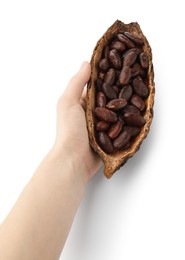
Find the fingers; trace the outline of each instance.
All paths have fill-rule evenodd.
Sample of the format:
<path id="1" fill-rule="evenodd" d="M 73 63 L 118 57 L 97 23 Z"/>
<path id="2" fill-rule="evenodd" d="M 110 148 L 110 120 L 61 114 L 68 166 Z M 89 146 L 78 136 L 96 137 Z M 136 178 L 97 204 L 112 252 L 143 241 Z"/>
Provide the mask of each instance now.
<path id="1" fill-rule="evenodd" d="M 66 89 L 63 94 L 64 98 L 65 96 L 71 104 L 74 103 L 72 104 L 79 102 L 82 95 L 83 90 L 90 77 L 91 69 L 90 64 L 87 62 L 83 62 L 80 69 L 71 79 Z"/>

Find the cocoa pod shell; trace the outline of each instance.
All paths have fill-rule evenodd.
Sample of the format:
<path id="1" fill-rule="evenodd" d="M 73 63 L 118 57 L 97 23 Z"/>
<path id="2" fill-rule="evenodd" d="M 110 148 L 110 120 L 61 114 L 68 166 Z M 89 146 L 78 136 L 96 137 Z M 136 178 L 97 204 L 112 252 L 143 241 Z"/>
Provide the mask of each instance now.
<path id="1" fill-rule="evenodd" d="M 104 163 L 104 174 L 107 178 L 111 178 L 114 173 L 122 166 L 126 163 L 128 159 L 132 157 L 139 149 L 141 144 L 148 134 L 153 117 L 153 110 L 155 89 L 154 78 L 154 74 L 152 60 L 152 53 L 151 48 L 148 41 L 144 35 L 138 23 L 134 22 L 127 24 L 117 20 L 104 34 L 99 40 L 96 45 L 93 52 L 91 60 L 91 76 L 87 86 L 86 107 L 86 117 L 89 140 L 90 144 L 95 151 L 99 154 Z M 142 47 L 144 52 L 148 55 L 149 64 L 148 68 L 147 81 L 147 86 L 149 90 L 149 95 L 146 100 L 146 108 L 143 116 L 146 122 L 141 130 L 139 135 L 134 139 L 134 141 L 128 149 L 120 151 L 110 154 L 105 153 L 98 144 L 96 140 L 95 127 L 95 118 L 93 113 L 95 106 L 95 84 L 99 74 L 98 67 L 99 62 L 101 59 L 103 51 L 105 46 L 109 45 L 114 36 L 120 33 L 125 33 L 123 32 L 128 32 L 132 34 L 141 38 L 144 43 Z"/>

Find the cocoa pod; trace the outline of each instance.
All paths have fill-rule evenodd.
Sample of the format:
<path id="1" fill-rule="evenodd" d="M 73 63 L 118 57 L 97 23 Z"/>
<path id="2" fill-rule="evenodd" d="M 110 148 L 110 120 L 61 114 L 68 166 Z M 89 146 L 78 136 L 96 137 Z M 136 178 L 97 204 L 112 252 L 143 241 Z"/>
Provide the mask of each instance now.
<path id="1" fill-rule="evenodd" d="M 129 158 L 133 156 L 135 152 L 139 150 L 141 144 L 148 134 L 153 117 L 153 109 L 155 89 L 154 86 L 154 77 L 151 48 L 138 23 L 125 24 L 117 20 L 105 33 L 97 43 L 94 50 L 91 60 L 91 76 L 87 86 L 86 107 L 86 118 L 90 144 L 95 151 L 100 155 L 104 163 L 104 173 L 107 178 L 111 177 L 115 171 L 119 169 Z M 96 107 L 99 102 L 97 92 L 103 92 L 106 97 L 106 107 Z M 128 104 L 120 110 L 115 110 L 115 103 L 118 107 L 117 99 L 124 99 Z"/>

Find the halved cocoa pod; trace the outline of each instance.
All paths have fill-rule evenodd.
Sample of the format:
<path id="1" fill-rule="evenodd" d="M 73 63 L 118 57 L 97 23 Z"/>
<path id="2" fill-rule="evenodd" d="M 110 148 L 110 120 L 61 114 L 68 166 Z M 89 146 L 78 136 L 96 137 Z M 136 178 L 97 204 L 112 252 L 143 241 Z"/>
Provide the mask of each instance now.
<path id="1" fill-rule="evenodd" d="M 138 23 L 134 22 L 135 23 L 126 24 L 118 20 L 117 20 L 104 34 L 97 43 L 93 52 L 91 60 L 91 76 L 87 86 L 86 109 L 86 118 L 90 144 L 95 151 L 97 152 L 104 162 L 104 173 L 107 178 L 110 178 L 119 168 L 125 164 L 128 159 L 134 155 L 147 135 L 153 118 L 154 92 L 155 94 L 154 81 L 154 77 L 151 48 Z M 108 95 L 105 89 L 105 84 L 109 83 L 109 87 L 113 93 L 115 92 L 113 87 L 117 81 L 120 91 L 129 84 L 133 87 L 133 93 L 128 98 L 128 105 L 124 108 L 122 110 L 114 111 L 109 110 L 109 105 L 106 104 L 106 108 L 97 108 L 96 97 L 99 90 L 96 83 L 101 80 L 104 85 L 100 86 L 105 95 Z M 102 114 L 104 110 L 112 119 L 114 117 L 115 120 L 109 120 L 110 130 L 112 125 L 118 124 L 120 117 L 125 127 L 116 139 L 111 140 L 112 136 L 108 131 L 108 136 L 106 131 L 99 133 L 96 129 L 97 119 L 98 121 L 97 114 L 99 116 L 99 120 L 108 120 L 105 115 L 100 116 L 99 109 Z M 137 48 L 142 51 L 140 55 L 139 53 L 135 62 L 135 57 L 131 63 L 125 62 L 124 66 L 124 53 L 133 48 Z M 143 85 L 138 87 L 136 76 L 138 78 L 139 73 L 134 74 L 132 68 L 136 65 L 145 72 L 142 76 Z M 114 99 L 118 98 L 123 98 L 122 93 L 108 96 L 108 102 L 114 103 Z M 132 96 L 140 95 L 141 100 L 143 101 L 138 104 Z M 131 116 L 126 114 L 127 107 L 134 107 Z M 107 75 L 102 77 L 101 65 L 103 70 L 108 70 Z M 126 47 L 121 49 L 117 46 L 119 42 L 123 43 Z M 108 59 L 110 66 L 109 70 L 107 65 L 103 59 Z M 143 93 L 143 89 L 146 90 L 147 94 Z M 122 66 L 120 69 L 120 57 Z M 133 129 L 138 130 L 132 133 Z M 129 75 L 123 75 L 128 72 Z M 120 56 L 117 53 L 120 52 Z M 139 113 L 134 112 L 135 110 Z M 147 89 L 145 89 L 144 84 Z M 137 109 L 139 105 L 139 110 Z M 109 134 L 111 138 L 108 137 Z"/>

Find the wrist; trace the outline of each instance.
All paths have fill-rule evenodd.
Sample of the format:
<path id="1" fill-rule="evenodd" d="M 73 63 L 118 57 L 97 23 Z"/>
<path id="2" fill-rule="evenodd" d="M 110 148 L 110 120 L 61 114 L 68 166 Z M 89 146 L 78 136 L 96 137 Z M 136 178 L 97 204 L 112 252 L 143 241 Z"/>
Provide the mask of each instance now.
<path id="1" fill-rule="evenodd" d="M 62 149 L 58 149 L 58 147 L 54 146 L 50 151 L 47 156 L 48 160 L 58 169 L 58 173 L 60 176 L 67 175 L 66 177 L 70 177 L 73 182 L 77 184 L 77 183 L 83 186 L 85 186 L 88 180 L 87 175 L 87 168 L 85 163 L 80 159 L 78 154 L 73 153 L 69 151 L 62 146 L 63 147 Z"/>

